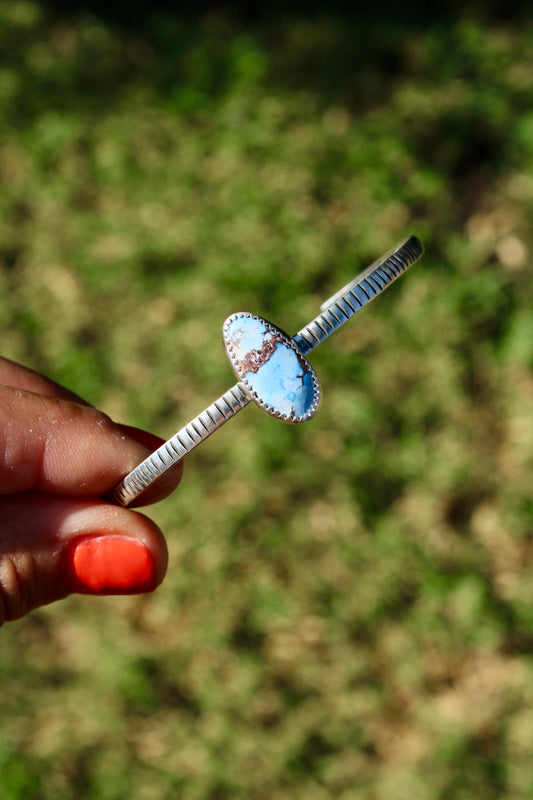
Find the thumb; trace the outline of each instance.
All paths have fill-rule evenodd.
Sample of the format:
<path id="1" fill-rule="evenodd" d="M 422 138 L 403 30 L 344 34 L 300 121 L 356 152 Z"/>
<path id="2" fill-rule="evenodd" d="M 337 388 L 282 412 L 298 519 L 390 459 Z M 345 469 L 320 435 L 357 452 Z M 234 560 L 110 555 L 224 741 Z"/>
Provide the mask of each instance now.
<path id="1" fill-rule="evenodd" d="M 168 557 L 164 537 L 154 523 L 142 514 L 97 500 L 69 498 L 36 492 L 28 492 L 0 498 L 0 623 L 20 618 L 36 607 L 61 599 L 73 592 L 97 594 L 132 594 L 154 590 L 164 577 Z"/>

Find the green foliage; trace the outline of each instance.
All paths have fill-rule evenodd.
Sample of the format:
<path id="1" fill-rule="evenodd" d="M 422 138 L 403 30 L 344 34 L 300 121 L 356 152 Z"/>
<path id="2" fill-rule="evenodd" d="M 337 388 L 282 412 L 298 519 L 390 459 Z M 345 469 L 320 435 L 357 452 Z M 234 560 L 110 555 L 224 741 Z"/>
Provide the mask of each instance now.
<path id="1" fill-rule="evenodd" d="M 314 316 L 321 301 L 406 234 L 417 233 L 428 249 L 421 263 L 311 358 L 323 386 L 323 405 L 315 421 L 293 430 L 250 408 L 188 458 L 183 486 L 152 513 L 168 536 L 171 561 L 165 584 L 150 598 L 71 599 L 1 629 L 0 792 L 1 800 L 224 798 L 427 800 L 531 797 L 533 740 L 531 494 L 533 456 L 531 279 L 533 30 L 529 22 L 483 23 L 467 15 L 417 28 L 406 23 L 350 22 L 330 15 L 273 17 L 244 25 L 229 13 L 150 15 L 142 32 L 125 32 L 92 15 L 56 16 L 34 0 L 0 0 L 0 326 L 4 353 L 61 381 L 116 418 L 169 436 L 231 384 L 232 380 L 219 339 L 224 317 L 241 309 L 262 314 L 292 333 Z"/>

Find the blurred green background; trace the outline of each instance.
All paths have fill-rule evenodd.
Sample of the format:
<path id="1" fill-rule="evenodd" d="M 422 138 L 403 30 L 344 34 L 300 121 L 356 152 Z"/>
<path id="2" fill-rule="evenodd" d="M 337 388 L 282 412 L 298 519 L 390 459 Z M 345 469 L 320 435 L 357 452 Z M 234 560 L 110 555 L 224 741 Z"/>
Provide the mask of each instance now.
<path id="1" fill-rule="evenodd" d="M 228 387 L 233 379 L 219 339 L 223 319 L 237 310 L 253 310 L 293 333 L 317 313 L 320 302 L 404 236 L 415 232 L 427 246 L 424 260 L 311 357 L 324 390 L 321 411 L 307 426 L 284 426 L 251 407 L 189 457 L 181 489 L 150 512 L 168 536 L 171 561 L 166 582 L 155 594 L 140 598 L 69 598 L 0 631 L 0 797 L 4 800 L 225 800 L 327 800 L 476 800 L 532 798 L 533 790 L 533 541 L 531 494 L 533 446 L 533 333 L 531 266 L 533 195 L 533 21 L 519 6 L 467 6 L 455 14 L 384 6 L 358 15 L 341 6 L 226 8 L 204 5 L 184 12 L 175 4 L 48 4 L 24 0 L 0 0 L 0 329 L 3 353 L 62 382 L 117 419 L 168 437 Z"/>

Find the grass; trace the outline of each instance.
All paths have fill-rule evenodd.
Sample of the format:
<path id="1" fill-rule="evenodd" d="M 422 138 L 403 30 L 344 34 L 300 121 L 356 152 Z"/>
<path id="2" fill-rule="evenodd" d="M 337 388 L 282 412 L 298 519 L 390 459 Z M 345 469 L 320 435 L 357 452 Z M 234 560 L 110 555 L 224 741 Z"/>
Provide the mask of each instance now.
<path id="1" fill-rule="evenodd" d="M 287 427 L 250 408 L 189 457 L 180 491 L 150 511 L 168 536 L 171 561 L 166 583 L 152 597 L 68 600 L 1 629 L 0 788 L 1 800 L 122 799 L 380 800 L 525 799 L 533 792 L 532 419 L 531 216 L 533 208 L 532 25 L 528 19 L 482 20 L 467 14 L 423 23 L 351 21 L 323 11 L 314 15 L 278 14 L 245 23 L 229 12 L 148 15 L 141 29 L 125 29 L 101 15 L 51 12 L 43 3 L 0 1 L 0 326 L 3 354 L 41 370 L 123 421 L 169 436 L 229 386 L 232 379 L 219 338 L 223 319 L 236 310 L 253 310 L 293 333 L 315 315 L 321 302 L 359 270 L 411 231 L 425 241 L 425 258 L 371 307 L 311 356 L 325 395 L 319 415 L 308 426 Z"/>

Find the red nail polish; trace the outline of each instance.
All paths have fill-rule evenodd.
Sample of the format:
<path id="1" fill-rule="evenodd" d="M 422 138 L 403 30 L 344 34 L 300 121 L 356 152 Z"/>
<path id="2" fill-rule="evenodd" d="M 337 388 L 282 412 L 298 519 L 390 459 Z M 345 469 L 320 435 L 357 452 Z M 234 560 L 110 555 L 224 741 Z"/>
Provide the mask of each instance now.
<path id="1" fill-rule="evenodd" d="M 68 550 L 68 560 L 75 591 L 82 593 L 109 594 L 133 594 L 151 591 L 156 588 L 156 575 L 154 559 L 151 553 L 143 543 L 135 539 L 118 536 L 100 536 L 75 541 Z"/>

